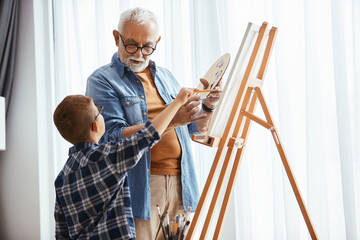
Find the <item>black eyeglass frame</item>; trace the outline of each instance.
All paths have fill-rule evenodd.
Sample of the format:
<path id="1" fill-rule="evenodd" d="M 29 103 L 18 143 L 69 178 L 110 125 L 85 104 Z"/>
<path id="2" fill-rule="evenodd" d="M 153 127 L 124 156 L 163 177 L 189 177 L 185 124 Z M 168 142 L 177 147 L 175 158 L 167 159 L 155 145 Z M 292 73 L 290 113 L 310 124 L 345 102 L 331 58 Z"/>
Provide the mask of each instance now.
<path id="1" fill-rule="evenodd" d="M 92 131 L 94 131 L 93 126 L 94 122 L 95 122 L 99 115 L 104 113 L 104 106 L 100 105 L 96 105 L 97 108 L 99 112 L 98 113 L 94 119 L 91 125 L 92 127 Z"/>
<path id="2" fill-rule="evenodd" d="M 158 43 L 157 41 L 154 47 L 148 46 L 144 46 L 140 47 L 136 45 L 138 44 L 125 44 L 124 40 L 123 39 L 121 34 L 119 33 L 120 38 L 124 47 L 126 52 L 130 54 L 135 54 L 140 48 L 141 50 L 142 55 L 147 56 L 151 55 L 156 49 L 157 43 Z M 151 48 L 152 50 L 152 52 L 148 54 L 145 54 L 143 51 L 144 48 Z M 127 48 L 128 46 L 132 46 L 137 48 L 136 51 L 128 51 Z"/>

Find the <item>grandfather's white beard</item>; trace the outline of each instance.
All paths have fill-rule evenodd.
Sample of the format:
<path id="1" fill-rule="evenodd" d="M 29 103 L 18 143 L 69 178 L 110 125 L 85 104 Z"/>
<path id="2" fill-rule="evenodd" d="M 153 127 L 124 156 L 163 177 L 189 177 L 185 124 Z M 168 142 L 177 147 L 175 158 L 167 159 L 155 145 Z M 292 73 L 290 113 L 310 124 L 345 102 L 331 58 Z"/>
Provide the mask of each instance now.
<path id="1" fill-rule="evenodd" d="M 145 61 L 143 58 L 138 58 L 131 56 L 127 58 L 122 62 L 126 65 L 134 72 L 140 72 L 142 71 L 148 66 L 149 62 L 150 59 L 148 57 Z M 139 62 L 140 63 L 135 63 L 132 61 L 130 60 L 134 60 Z"/>

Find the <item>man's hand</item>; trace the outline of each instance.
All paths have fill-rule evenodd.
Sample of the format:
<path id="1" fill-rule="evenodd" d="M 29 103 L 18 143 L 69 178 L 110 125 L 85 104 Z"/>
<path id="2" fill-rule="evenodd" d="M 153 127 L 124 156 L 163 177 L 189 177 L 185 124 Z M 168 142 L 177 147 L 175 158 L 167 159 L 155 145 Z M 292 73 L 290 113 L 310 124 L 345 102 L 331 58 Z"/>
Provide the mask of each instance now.
<path id="1" fill-rule="evenodd" d="M 190 97 L 186 103 L 180 108 L 175 116 L 171 122 L 169 126 L 169 128 L 175 128 L 179 126 L 186 125 L 192 122 L 202 119 L 206 118 L 206 114 L 204 114 L 193 116 L 199 112 L 200 108 L 199 109 L 200 101 L 199 102 L 200 97 L 195 95 Z"/>
<path id="2" fill-rule="evenodd" d="M 222 92 L 221 85 L 221 80 L 220 80 L 214 89 L 219 91 L 215 92 L 213 92 L 209 94 L 207 99 L 203 100 L 203 104 L 210 109 L 214 109 L 216 106 L 220 98 L 221 92 Z M 204 89 L 207 89 L 209 87 L 209 83 L 206 79 L 202 78 L 200 78 L 200 80 L 204 87 Z"/>

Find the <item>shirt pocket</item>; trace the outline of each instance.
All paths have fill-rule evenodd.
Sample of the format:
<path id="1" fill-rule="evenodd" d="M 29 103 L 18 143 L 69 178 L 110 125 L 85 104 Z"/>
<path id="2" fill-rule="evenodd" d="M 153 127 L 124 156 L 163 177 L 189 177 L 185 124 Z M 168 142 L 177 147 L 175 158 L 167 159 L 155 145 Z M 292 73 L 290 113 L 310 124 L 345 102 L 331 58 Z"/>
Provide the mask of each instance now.
<path id="1" fill-rule="evenodd" d="M 125 113 L 127 122 L 131 125 L 135 125 L 143 123 L 143 118 L 141 108 L 141 101 L 139 97 L 135 96 L 129 96 L 125 97 L 121 97 L 120 101 Z"/>

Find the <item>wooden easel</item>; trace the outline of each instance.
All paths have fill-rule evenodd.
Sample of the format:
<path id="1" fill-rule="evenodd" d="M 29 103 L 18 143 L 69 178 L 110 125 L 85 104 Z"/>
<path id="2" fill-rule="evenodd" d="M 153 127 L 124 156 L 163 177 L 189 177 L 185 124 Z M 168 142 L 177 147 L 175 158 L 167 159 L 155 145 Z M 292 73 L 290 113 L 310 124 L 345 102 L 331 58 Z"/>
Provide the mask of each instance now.
<path id="1" fill-rule="evenodd" d="M 204 205 L 209 196 L 209 191 L 212 187 L 214 182 L 214 176 L 218 171 L 221 160 L 227 148 L 227 150 L 219 177 L 201 233 L 200 239 L 219 239 L 225 215 L 239 169 L 251 124 L 251 120 L 270 130 L 279 153 L 286 172 L 309 232 L 312 239 L 318 239 L 312 224 L 286 156 L 277 131 L 274 125 L 269 111 L 261 90 L 265 73 L 267 69 L 269 60 L 273 47 L 277 31 L 277 27 L 272 27 L 268 35 L 266 46 L 259 69 L 255 78 L 255 68 L 261 54 L 261 47 L 266 41 L 268 23 L 264 22 L 261 26 L 238 92 L 232 108 L 230 116 L 221 138 L 208 136 L 206 140 L 203 136 L 193 136 L 193 140 L 208 146 L 214 147 L 219 146 L 213 164 L 211 168 L 190 227 L 186 236 L 187 240 L 194 239 L 195 230 L 199 224 L 199 220 L 204 210 Z M 219 197 L 220 192 L 223 188 L 225 176 L 229 170 L 230 161 L 236 149 L 236 154 L 231 171 L 225 194 L 213 238 L 208 237 L 209 228 Z M 258 99 L 265 115 L 266 121 L 254 115 Z"/>

